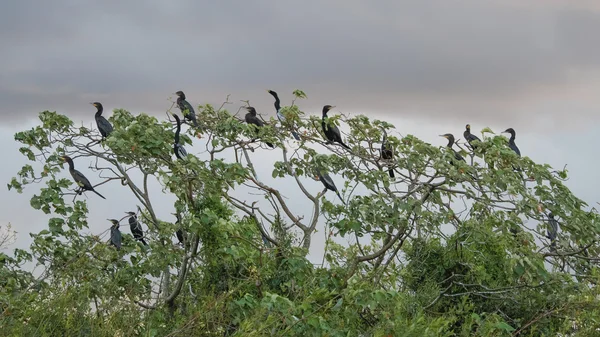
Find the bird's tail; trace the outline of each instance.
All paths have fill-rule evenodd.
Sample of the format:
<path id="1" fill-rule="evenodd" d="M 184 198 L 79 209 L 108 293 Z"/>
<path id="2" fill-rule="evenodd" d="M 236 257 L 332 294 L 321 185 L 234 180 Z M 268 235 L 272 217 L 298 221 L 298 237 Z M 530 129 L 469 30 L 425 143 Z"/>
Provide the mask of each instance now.
<path id="1" fill-rule="evenodd" d="M 345 148 L 349 150 L 350 150 L 352 149 L 343 142 L 341 140 L 339 143 Z"/>
<path id="2" fill-rule="evenodd" d="M 393 169 L 389 169 L 389 172 L 388 170 L 390 178 L 395 178 L 394 170 Z"/>
<path id="3" fill-rule="evenodd" d="M 142 238 L 139 240 L 141 241 L 143 245 L 148 246 L 148 243 Z"/>
<path id="4" fill-rule="evenodd" d="M 265 142 L 265 144 L 271 148 L 274 148 L 274 145 L 273 144 L 269 142 Z"/>
<path id="5" fill-rule="evenodd" d="M 299 134 L 294 131 L 291 132 L 293 136 L 296 140 L 300 141 L 301 139 L 299 135 Z"/>
<path id="6" fill-rule="evenodd" d="M 342 202 L 344 205 L 346 204 L 342 197 L 341 196 L 338 191 L 335 191 L 335 192 L 338 197 Z"/>
<path id="7" fill-rule="evenodd" d="M 91 191 L 92 191 L 101 197 L 101 198 L 106 199 L 105 197 L 98 192 L 92 189 Z"/>

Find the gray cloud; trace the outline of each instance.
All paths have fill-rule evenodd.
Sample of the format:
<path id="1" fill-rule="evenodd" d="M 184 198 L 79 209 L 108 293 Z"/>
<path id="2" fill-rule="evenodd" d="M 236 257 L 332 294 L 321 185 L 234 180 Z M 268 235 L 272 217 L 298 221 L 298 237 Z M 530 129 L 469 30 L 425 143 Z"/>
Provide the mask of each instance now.
<path id="1" fill-rule="evenodd" d="M 381 1 L 371 5 L 360 1 L 306 1 L 301 4 L 265 1 L 233 2 L 184 1 L 170 4 L 158 1 L 140 3 L 104 2 L 80 3 L 62 0 L 53 2 L 27 1 L 3 3 L 0 18 L 0 42 L 3 46 L 0 89 L 3 115 L 16 118 L 53 106 L 69 111 L 84 111 L 88 101 L 104 99 L 106 105 L 146 111 L 161 111 L 169 94 L 180 89 L 193 93 L 198 103 L 209 102 L 216 104 L 231 92 L 238 99 L 251 99 L 266 106 L 269 101 L 262 90 L 268 87 L 289 93 L 296 88 L 304 89 L 310 96 L 306 109 L 316 109 L 327 102 L 335 103 L 344 110 L 376 110 L 431 116 L 461 116 L 493 120 L 512 114 L 514 118 L 541 112 L 540 102 L 555 96 L 547 92 L 558 92 L 580 102 L 582 98 L 572 94 L 573 88 L 600 84 L 600 75 L 583 81 L 572 73 L 597 70 L 600 62 L 600 45 L 593 37 L 600 25 L 600 15 L 593 4 L 565 4 L 559 1 L 536 6 L 497 1 L 466 0 L 453 2 Z M 600 103 L 599 99 L 585 96 L 590 106 Z M 563 111 L 551 109 L 543 112 L 558 115 Z"/>

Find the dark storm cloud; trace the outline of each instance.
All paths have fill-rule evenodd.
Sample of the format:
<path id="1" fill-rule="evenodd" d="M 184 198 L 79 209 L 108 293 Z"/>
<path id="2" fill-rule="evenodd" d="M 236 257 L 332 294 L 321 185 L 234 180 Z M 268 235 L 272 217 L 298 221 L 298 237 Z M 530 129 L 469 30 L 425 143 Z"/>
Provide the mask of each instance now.
<path id="1" fill-rule="evenodd" d="M 535 109 L 524 103 L 540 90 L 568 90 L 578 82 L 571 72 L 597 70 L 600 60 L 600 45 L 594 35 L 600 28 L 600 14 L 581 5 L 574 7 L 559 2 L 522 6 L 503 1 L 381 1 L 369 3 L 357 0 L 288 2 L 258 1 L 180 1 L 171 3 L 160 1 L 130 2 L 105 1 L 87 2 L 61 0 L 52 2 L 36 1 L 3 2 L 0 14 L 1 59 L 0 112 L 11 117 L 23 116 L 35 109 L 35 113 L 50 106 L 75 111 L 91 100 L 108 99 L 117 107 L 162 111 L 165 100 L 173 91 L 182 89 L 199 94 L 197 103 L 208 102 L 216 104 L 231 92 L 239 99 L 252 99 L 265 106 L 270 100 L 262 90 L 268 88 L 289 93 L 296 88 L 304 89 L 310 96 L 309 109 L 316 109 L 326 101 L 343 107 L 344 111 L 368 109 L 435 116 L 448 111 L 469 116 L 477 112 L 489 117 L 512 110 Z"/>

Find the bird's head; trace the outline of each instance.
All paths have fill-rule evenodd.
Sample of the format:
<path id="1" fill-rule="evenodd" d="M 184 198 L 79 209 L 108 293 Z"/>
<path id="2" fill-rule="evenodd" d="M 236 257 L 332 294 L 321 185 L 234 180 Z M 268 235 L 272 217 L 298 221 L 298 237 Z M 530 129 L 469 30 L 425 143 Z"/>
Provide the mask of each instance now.
<path id="1" fill-rule="evenodd" d="M 440 137 L 443 137 L 450 140 L 454 140 L 454 136 L 452 134 L 448 133 L 446 134 L 440 135 Z"/>
<path id="2" fill-rule="evenodd" d="M 102 104 L 98 102 L 91 102 L 90 104 L 97 108 L 98 110 L 102 110 L 103 108 Z"/>
<path id="3" fill-rule="evenodd" d="M 109 221 L 114 225 L 117 226 L 119 225 L 119 221 L 115 219 L 106 219 Z"/>
<path id="4" fill-rule="evenodd" d="M 470 132 L 471 127 L 470 124 L 466 124 L 466 130 Z"/>
<path id="5" fill-rule="evenodd" d="M 177 95 L 177 96 L 182 98 L 185 99 L 185 95 L 182 91 L 178 91 L 174 94 Z"/>
<path id="6" fill-rule="evenodd" d="M 267 88 L 267 92 L 272 95 L 275 96 L 277 96 L 277 93 L 275 91 L 268 89 Z"/>
<path id="7" fill-rule="evenodd" d="M 256 115 L 257 113 L 255 108 L 250 106 L 248 107 L 244 107 L 245 109 L 253 115 Z"/>
<path id="8" fill-rule="evenodd" d="M 514 135 L 515 134 L 515 130 L 513 128 L 509 128 L 502 132 L 503 133 L 508 133 L 512 135 Z"/>
<path id="9" fill-rule="evenodd" d="M 327 105 L 324 106 L 322 111 L 323 115 L 326 115 L 331 109 L 335 108 L 335 106 Z"/>
<path id="10" fill-rule="evenodd" d="M 136 214 L 136 213 L 132 211 L 127 211 L 129 212 L 124 212 L 130 216 L 135 216 Z"/>

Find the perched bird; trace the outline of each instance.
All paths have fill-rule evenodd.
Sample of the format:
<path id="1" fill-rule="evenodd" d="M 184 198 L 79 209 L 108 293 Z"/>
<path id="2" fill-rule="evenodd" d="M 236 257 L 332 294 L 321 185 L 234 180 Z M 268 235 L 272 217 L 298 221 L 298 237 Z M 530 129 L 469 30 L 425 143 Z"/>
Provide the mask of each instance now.
<path id="1" fill-rule="evenodd" d="M 380 150 L 382 159 L 389 160 L 393 159 L 393 149 L 391 145 L 387 140 L 387 133 L 385 129 L 381 127 L 383 134 L 382 144 Z M 389 172 L 389 177 L 394 178 L 395 176 L 393 168 L 390 168 L 388 172 Z"/>
<path id="2" fill-rule="evenodd" d="M 340 200 L 345 204 L 345 202 L 339 193 L 339 192 L 335 184 L 330 176 L 327 172 L 323 172 L 319 170 L 316 170 L 316 175 L 315 180 L 317 180 L 321 181 L 327 190 L 329 190 L 334 191 Z"/>
<path id="3" fill-rule="evenodd" d="M 183 146 L 179 143 L 180 139 L 181 124 L 181 120 L 177 114 L 173 114 L 177 124 L 176 132 L 175 132 L 173 149 L 175 154 L 178 159 L 182 160 L 187 156 L 187 152 Z"/>
<path id="4" fill-rule="evenodd" d="M 256 109 L 253 107 L 245 107 L 245 109 L 249 112 L 245 115 L 245 119 L 246 123 L 255 125 L 259 128 L 264 126 L 264 125 L 263 121 L 258 118 L 257 115 Z M 274 148 L 273 144 L 269 142 L 265 142 L 266 145 L 272 148 Z M 257 135 L 259 130 L 257 128 Z"/>
<path id="5" fill-rule="evenodd" d="M 509 133 L 511 136 L 509 140 L 509 146 L 520 158 L 521 156 L 521 154 L 519 149 L 515 143 L 516 133 L 514 129 L 513 128 L 509 128 L 502 132 L 505 133 Z"/>
<path id="6" fill-rule="evenodd" d="M 548 222 L 549 226 L 547 229 L 547 233 L 546 237 L 551 241 L 550 250 L 553 251 L 556 249 L 556 240 L 558 232 L 559 226 L 558 221 L 554 218 L 554 214 L 551 212 L 549 212 L 548 217 Z"/>
<path id="7" fill-rule="evenodd" d="M 144 239 L 143 240 L 143 236 L 144 236 L 142 227 L 138 220 L 135 212 L 130 211 L 125 213 L 129 215 L 130 216 L 128 221 L 129 223 L 131 232 L 134 238 L 135 239 L 142 242 L 144 245 L 148 245 Z"/>
<path id="8" fill-rule="evenodd" d="M 178 96 L 177 101 L 178 108 L 179 108 L 183 115 L 185 120 L 192 122 L 195 127 L 198 127 L 195 111 L 191 104 L 186 100 L 186 98 L 185 94 L 181 91 L 177 91 L 175 94 Z"/>
<path id="9" fill-rule="evenodd" d="M 85 191 L 91 191 L 95 193 L 104 199 L 106 199 L 105 197 L 96 191 L 95 191 L 93 187 L 87 178 L 79 171 L 75 170 L 73 160 L 68 156 L 62 156 L 61 158 L 63 161 L 68 163 L 69 167 L 69 171 L 74 180 L 79 187 L 78 195 Z"/>
<path id="10" fill-rule="evenodd" d="M 464 131 L 463 136 L 470 146 L 470 147 L 474 149 L 477 146 L 473 144 L 473 141 L 477 141 L 481 142 L 481 140 L 476 136 L 472 134 L 471 135 L 470 128 L 471 130 L 470 124 L 467 124 L 466 126 L 466 130 Z"/>
<path id="11" fill-rule="evenodd" d="M 452 148 L 453 145 L 455 141 L 455 139 L 453 135 L 449 133 L 445 134 L 440 136 L 445 138 L 449 140 L 448 141 L 447 147 L 451 150 L 453 151 L 455 159 L 461 161 L 466 162 L 464 158 L 456 151 Z M 452 161 L 451 164 L 453 163 Z"/>
<path id="12" fill-rule="evenodd" d="M 184 245 L 185 243 L 185 237 L 184 232 L 181 226 L 180 221 L 180 217 L 178 213 L 171 213 L 176 216 L 176 220 L 177 219 L 175 224 L 179 225 L 179 227 L 176 231 L 175 233 L 178 240 L 181 245 Z"/>
<path id="13" fill-rule="evenodd" d="M 329 143 L 337 142 L 345 148 L 351 151 L 351 148 L 344 143 L 339 129 L 336 125 L 331 125 L 326 121 L 327 113 L 336 106 L 324 105 L 322 112 L 322 129 Z"/>
<path id="14" fill-rule="evenodd" d="M 281 113 L 280 108 L 281 110 L 280 101 L 278 95 L 275 91 L 271 90 L 267 90 L 267 92 L 271 94 L 275 99 L 274 106 L 275 107 L 277 116 L 281 123 L 283 124 L 286 120 L 285 116 Z M 295 131 L 291 131 L 291 132 L 293 136 L 296 140 L 301 140 L 299 135 Z"/>
<path id="15" fill-rule="evenodd" d="M 113 127 L 107 119 L 102 116 L 103 108 L 102 104 L 98 102 L 93 102 L 92 105 L 97 108 L 97 112 L 95 114 L 95 118 L 97 125 L 98 129 L 102 136 L 104 138 L 108 137 L 113 130 Z"/>
<path id="16" fill-rule="evenodd" d="M 110 242 L 111 245 L 115 246 L 117 250 L 121 249 L 122 240 L 122 236 L 119 227 L 119 221 L 114 219 L 108 219 L 112 224 L 110 231 L 111 231 Z"/>

